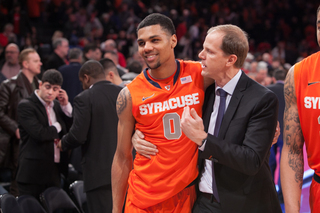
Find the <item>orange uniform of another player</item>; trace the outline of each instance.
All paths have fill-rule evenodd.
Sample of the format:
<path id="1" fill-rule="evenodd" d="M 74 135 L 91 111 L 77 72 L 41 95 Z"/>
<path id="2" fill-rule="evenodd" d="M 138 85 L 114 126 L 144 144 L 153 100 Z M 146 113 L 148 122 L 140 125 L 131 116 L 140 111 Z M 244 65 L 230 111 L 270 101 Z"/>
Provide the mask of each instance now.
<path id="1" fill-rule="evenodd" d="M 129 186 L 127 197 L 127 202 L 131 202 L 140 209 L 145 209 L 149 207 L 165 201 L 183 190 L 196 179 L 198 172 L 197 166 L 198 150 L 197 145 L 188 139 L 182 132 L 180 128 L 180 119 L 184 107 L 188 105 L 196 110 L 198 115 L 202 115 L 202 106 L 204 97 L 203 84 L 203 78 L 201 75 L 201 65 L 197 62 L 186 62 L 177 60 L 177 70 L 171 77 L 161 80 L 155 80 L 149 75 L 147 70 L 143 71 L 134 81 L 127 85 L 132 97 L 132 113 L 136 121 L 136 128 L 143 132 L 146 140 L 151 142 L 157 146 L 159 153 L 150 160 L 137 153 L 134 163 L 134 168 L 130 173 L 128 182 Z"/>
<path id="2" fill-rule="evenodd" d="M 294 68 L 294 79 L 298 110 L 300 122 L 301 127 L 305 142 L 308 155 L 308 163 L 311 169 L 313 169 L 318 177 L 320 176 L 320 91 L 320 51 L 308 57 L 302 61 L 296 64 Z M 315 201 L 315 196 L 320 192 L 320 184 L 313 181 L 310 192 L 310 204 L 311 208 L 316 205 L 320 205 L 320 197 L 318 194 L 318 201 Z"/>

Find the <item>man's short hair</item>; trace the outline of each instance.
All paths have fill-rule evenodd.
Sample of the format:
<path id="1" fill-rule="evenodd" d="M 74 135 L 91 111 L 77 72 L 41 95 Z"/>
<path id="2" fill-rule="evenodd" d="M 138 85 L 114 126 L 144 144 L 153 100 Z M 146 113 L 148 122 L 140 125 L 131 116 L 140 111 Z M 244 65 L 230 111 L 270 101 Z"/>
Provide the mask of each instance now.
<path id="1" fill-rule="evenodd" d="M 85 54 L 89 52 L 90 50 L 95 51 L 98 47 L 99 49 L 99 47 L 92 43 L 88 43 L 90 44 L 86 44 L 83 49 L 83 53 Z"/>
<path id="2" fill-rule="evenodd" d="M 73 48 L 71 49 L 70 49 L 68 54 L 69 60 L 74 59 L 78 59 L 82 57 L 82 50 L 78 48 Z"/>
<path id="3" fill-rule="evenodd" d="M 83 77 L 85 74 L 95 79 L 97 79 L 101 77 L 104 77 L 105 79 L 105 74 L 102 66 L 98 61 L 94 60 L 89 60 L 83 64 L 79 72 L 79 77 Z"/>
<path id="4" fill-rule="evenodd" d="M 160 25 L 160 26 L 162 29 L 170 34 L 170 36 L 176 34 L 176 31 L 173 23 L 171 19 L 166 16 L 159 13 L 154 13 L 149 15 L 141 21 L 137 28 L 137 32 L 142 28 L 155 25 Z"/>
<path id="5" fill-rule="evenodd" d="M 66 38 L 56 38 L 58 39 L 54 39 L 52 43 L 53 50 L 54 50 L 59 46 L 61 45 L 63 41 L 70 43 L 69 42 Z"/>
<path id="6" fill-rule="evenodd" d="M 284 81 L 286 77 L 286 72 L 284 70 L 280 69 L 276 69 L 273 74 L 273 76 L 277 81 L 279 80 Z"/>
<path id="7" fill-rule="evenodd" d="M 224 33 L 224 36 L 223 36 L 221 48 L 226 55 L 231 55 L 233 54 L 237 56 L 237 60 L 234 65 L 238 68 L 242 68 L 244 62 L 247 56 L 248 50 L 249 52 L 249 47 L 247 33 L 245 32 L 240 28 L 234 25 L 228 24 L 224 25 L 220 25 L 213 27 L 209 29 L 207 35 L 214 31 L 220 32 Z"/>
<path id="8" fill-rule="evenodd" d="M 50 69 L 48 70 L 47 70 L 43 73 L 42 78 L 42 83 L 48 82 L 49 83 L 52 85 L 57 85 L 61 86 L 63 82 L 63 78 L 61 73 L 58 71 L 54 69 Z"/>
<path id="9" fill-rule="evenodd" d="M 27 61 L 28 59 L 28 55 L 31 53 L 36 53 L 38 52 L 34 49 L 32 48 L 27 48 L 23 50 L 22 50 L 19 56 L 19 64 L 22 68 L 23 67 L 22 65 L 23 61 Z"/>
<path id="10" fill-rule="evenodd" d="M 113 71 L 115 74 L 119 76 L 119 74 L 116 66 L 112 60 L 108 58 L 104 58 L 99 61 L 103 68 L 105 75 L 106 75 L 110 72 L 108 71 Z"/>
<path id="11" fill-rule="evenodd" d="M 140 62 L 135 60 L 134 60 L 130 62 L 127 66 L 128 71 L 131 72 L 135 73 L 140 74 L 142 70 L 142 66 Z"/>

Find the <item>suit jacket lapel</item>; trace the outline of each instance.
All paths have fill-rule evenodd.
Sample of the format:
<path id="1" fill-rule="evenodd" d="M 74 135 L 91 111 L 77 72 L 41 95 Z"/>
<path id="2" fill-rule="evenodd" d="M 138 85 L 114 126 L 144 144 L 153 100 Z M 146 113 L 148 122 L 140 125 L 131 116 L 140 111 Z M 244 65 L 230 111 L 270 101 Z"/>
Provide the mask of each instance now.
<path id="1" fill-rule="evenodd" d="M 33 92 L 30 97 L 35 104 L 37 108 L 38 108 L 40 112 L 43 116 L 46 122 L 46 124 L 50 125 L 49 124 L 49 122 L 46 110 L 44 106 L 40 101 L 36 95 L 33 93 L 35 92 Z"/>
<path id="2" fill-rule="evenodd" d="M 242 71 L 242 74 L 236 86 L 234 91 L 227 109 L 224 115 L 221 125 L 219 134 L 222 138 L 225 135 L 231 121 L 238 107 L 243 96 L 243 92 L 245 91 L 247 87 L 248 79 L 247 75 Z"/>

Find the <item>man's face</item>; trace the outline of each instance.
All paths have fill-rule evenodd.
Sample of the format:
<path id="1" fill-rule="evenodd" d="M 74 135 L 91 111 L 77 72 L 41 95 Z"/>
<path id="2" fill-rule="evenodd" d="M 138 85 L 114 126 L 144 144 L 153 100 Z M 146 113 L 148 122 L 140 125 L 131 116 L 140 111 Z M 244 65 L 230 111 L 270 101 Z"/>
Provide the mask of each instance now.
<path id="1" fill-rule="evenodd" d="M 34 53 L 29 53 L 28 56 L 27 61 L 25 61 L 25 68 L 26 68 L 32 73 L 35 75 L 40 74 L 41 70 L 42 63 L 41 62 L 40 55 L 39 57 L 38 53 L 32 52 Z"/>
<path id="2" fill-rule="evenodd" d="M 59 85 L 52 85 L 48 82 L 43 82 L 45 83 L 40 82 L 39 86 L 39 90 L 38 94 L 41 98 L 43 100 L 48 104 L 52 102 L 58 95 L 61 88 L 61 86 Z"/>
<path id="3" fill-rule="evenodd" d="M 98 47 L 93 53 L 93 59 L 99 61 L 101 59 L 101 55 L 102 55 L 101 51 Z"/>
<path id="4" fill-rule="evenodd" d="M 318 44 L 320 47 L 320 10 L 317 15 L 317 25 L 316 23 L 317 35 Z"/>
<path id="5" fill-rule="evenodd" d="M 138 40 L 137 38 L 138 45 L 138 49 L 139 53 L 143 58 L 150 69 L 156 69 L 167 62 L 172 57 L 174 57 L 173 48 L 176 46 L 177 40 L 175 35 L 170 36 L 167 32 L 161 29 L 160 25 L 153 25 L 142 28 L 138 31 Z"/>
<path id="6" fill-rule="evenodd" d="M 262 83 L 265 79 L 267 76 L 268 70 L 266 69 L 261 69 L 256 75 L 256 81 L 260 83 Z"/>
<path id="7" fill-rule="evenodd" d="M 14 65 L 18 64 L 19 51 L 16 46 L 10 45 L 9 44 L 5 50 L 5 59 L 10 65 Z"/>
<path id="8" fill-rule="evenodd" d="M 66 41 L 62 41 L 60 46 L 57 47 L 59 50 L 63 55 L 65 58 L 68 54 L 69 48 L 69 43 Z"/>
<path id="9" fill-rule="evenodd" d="M 222 41 L 224 35 L 222 32 L 214 31 L 212 32 L 206 36 L 203 46 L 203 50 L 199 53 L 199 57 L 202 61 L 201 60 L 202 66 L 202 76 L 208 77 L 216 80 L 223 79 L 225 74 L 225 68 L 229 58 L 221 49 Z"/>

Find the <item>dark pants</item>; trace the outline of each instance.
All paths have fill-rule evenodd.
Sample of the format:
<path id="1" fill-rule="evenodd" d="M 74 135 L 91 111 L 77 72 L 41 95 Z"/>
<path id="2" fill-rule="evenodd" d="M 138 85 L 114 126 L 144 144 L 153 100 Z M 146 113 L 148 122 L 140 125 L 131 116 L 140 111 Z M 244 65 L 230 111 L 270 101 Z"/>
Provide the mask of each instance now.
<path id="1" fill-rule="evenodd" d="M 18 182 L 18 187 L 20 195 L 31 195 L 33 196 L 40 201 L 40 194 L 46 190 L 47 188 L 55 186 L 58 187 L 60 187 L 60 183 L 56 183 L 40 184 L 34 184 L 24 183 Z"/>
<path id="2" fill-rule="evenodd" d="M 194 205 L 193 209 L 193 213 L 222 213 L 222 212 L 220 204 L 200 195 L 197 199 Z"/>
<path id="3" fill-rule="evenodd" d="M 100 187 L 86 192 L 87 198 L 87 204 L 89 212 L 90 213 L 108 213 L 112 212 L 112 197 L 111 184 L 107 185 L 105 185 Z"/>

